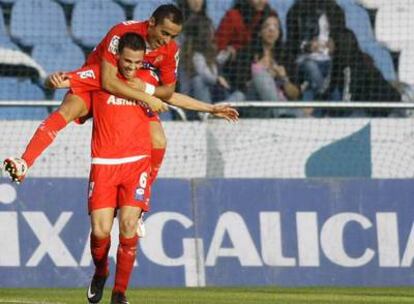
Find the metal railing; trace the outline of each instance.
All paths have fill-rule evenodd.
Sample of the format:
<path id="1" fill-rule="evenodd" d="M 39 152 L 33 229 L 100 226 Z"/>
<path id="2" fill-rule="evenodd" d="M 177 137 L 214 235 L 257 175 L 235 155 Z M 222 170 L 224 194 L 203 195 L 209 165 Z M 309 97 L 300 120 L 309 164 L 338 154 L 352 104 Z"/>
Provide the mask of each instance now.
<path id="1" fill-rule="evenodd" d="M 42 100 L 37 100 L 33 101 L 31 100 L 27 100 L 21 101 L 23 100 L 10 101 L 0 100 L 0 108 L 3 107 L 29 107 L 27 106 L 34 107 L 56 107 L 60 106 L 61 102 L 62 101 Z M 187 121 L 187 118 L 185 112 L 180 108 L 170 105 L 169 104 L 169 108 L 177 113 L 178 117 L 183 121 Z"/>

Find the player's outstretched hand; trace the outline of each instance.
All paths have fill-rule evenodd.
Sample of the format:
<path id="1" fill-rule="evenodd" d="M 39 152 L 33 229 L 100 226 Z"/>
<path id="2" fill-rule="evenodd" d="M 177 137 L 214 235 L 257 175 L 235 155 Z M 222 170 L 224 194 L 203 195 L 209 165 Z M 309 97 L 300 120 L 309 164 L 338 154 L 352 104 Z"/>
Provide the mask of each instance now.
<path id="1" fill-rule="evenodd" d="M 47 77 L 45 81 L 45 85 L 46 87 L 51 89 L 68 88 L 70 85 L 70 78 L 67 73 L 61 72 L 56 72 L 52 74 L 51 74 Z"/>
<path id="2" fill-rule="evenodd" d="M 28 166 L 24 160 L 20 158 L 10 157 L 3 161 L 3 168 L 8 174 L 13 182 L 19 184 L 22 182 L 26 175 L 28 170 Z"/>
<path id="3" fill-rule="evenodd" d="M 238 111 L 234 108 L 226 104 L 222 104 L 218 105 L 213 105 L 213 109 L 211 113 L 215 116 L 221 118 L 228 120 L 226 121 L 234 122 L 238 121 L 239 115 Z"/>
<path id="4" fill-rule="evenodd" d="M 158 113 L 167 111 L 169 110 L 168 105 L 158 98 L 153 96 L 150 97 L 150 101 L 151 102 L 147 103 L 151 110 L 151 111 L 156 112 Z"/>

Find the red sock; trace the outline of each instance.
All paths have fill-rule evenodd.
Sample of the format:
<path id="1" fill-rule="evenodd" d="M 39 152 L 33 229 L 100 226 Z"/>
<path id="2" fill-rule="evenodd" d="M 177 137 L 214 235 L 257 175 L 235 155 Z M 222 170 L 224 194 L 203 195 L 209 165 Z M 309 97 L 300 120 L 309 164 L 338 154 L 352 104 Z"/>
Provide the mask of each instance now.
<path id="1" fill-rule="evenodd" d="M 106 238 L 102 239 L 98 239 L 98 238 L 91 234 L 90 240 L 90 244 L 91 252 L 95 267 L 95 275 L 102 276 L 107 276 L 109 273 L 108 254 L 110 246 L 111 241 L 110 236 Z"/>
<path id="2" fill-rule="evenodd" d="M 66 126 L 67 122 L 60 113 L 56 111 L 52 113 L 49 117 L 42 122 L 31 139 L 22 157 L 26 162 L 30 168 L 34 162 L 41 153 L 52 143 L 58 132 Z"/>
<path id="3" fill-rule="evenodd" d="M 138 236 L 136 235 L 131 238 L 125 238 L 120 235 L 119 237 L 120 241 L 117 253 L 117 262 L 116 269 L 115 282 L 113 292 L 125 293 L 129 282 L 130 276 L 132 272 L 137 250 L 138 242 Z"/>
<path id="4" fill-rule="evenodd" d="M 149 181 L 151 185 L 154 182 L 157 176 L 163 160 L 165 153 L 166 149 L 165 148 L 161 149 L 157 149 L 153 148 L 151 151 L 151 172 Z"/>

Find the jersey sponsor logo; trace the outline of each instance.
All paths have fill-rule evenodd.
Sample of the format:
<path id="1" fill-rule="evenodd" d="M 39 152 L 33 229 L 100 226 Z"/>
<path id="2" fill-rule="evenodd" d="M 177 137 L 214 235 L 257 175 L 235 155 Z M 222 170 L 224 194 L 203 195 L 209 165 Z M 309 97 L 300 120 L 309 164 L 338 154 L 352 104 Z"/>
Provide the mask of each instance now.
<path id="1" fill-rule="evenodd" d="M 118 53 L 118 49 L 119 41 L 120 37 L 116 35 L 115 34 L 112 38 L 108 47 L 108 51 L 113 54 L 116 55 Z"/>
<path id="2" fill-rule="evenodd" d="M 78 78 L 85 79 L 90 79 L 88 78 L 96 79 L 96 78 L 95 74 L 93 70 L 87 70 L 79 72 L 75 73 L 80 77 Z"/>
<path id="3" fill-rule="evenodd" d="M 123 106 L 140 106 L 147 110 L 149 109 L 147 104 L 145 102 L 141 101 L 130 100 L 122 98 L 120 98 L 112 95 L 108 98 L 107 103 L 108 105 Z"/>

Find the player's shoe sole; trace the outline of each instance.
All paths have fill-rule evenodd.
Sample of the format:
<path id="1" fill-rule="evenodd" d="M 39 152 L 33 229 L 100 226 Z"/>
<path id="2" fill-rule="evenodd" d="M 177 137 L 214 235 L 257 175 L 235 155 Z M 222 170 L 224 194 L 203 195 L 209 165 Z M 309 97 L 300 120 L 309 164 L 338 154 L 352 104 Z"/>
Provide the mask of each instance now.
<path id="1" fill-rule="evenodd" d="M 12 181 L 18 184 L 22 182 L 26 175 L 28 168 L 27 164 L 26 163 L 23 159 L 11 157 L 6 159 L 5 159 L 3 163 L 3 168 L 9 175 Z"/>

